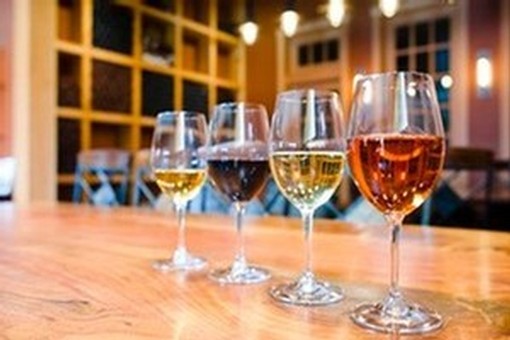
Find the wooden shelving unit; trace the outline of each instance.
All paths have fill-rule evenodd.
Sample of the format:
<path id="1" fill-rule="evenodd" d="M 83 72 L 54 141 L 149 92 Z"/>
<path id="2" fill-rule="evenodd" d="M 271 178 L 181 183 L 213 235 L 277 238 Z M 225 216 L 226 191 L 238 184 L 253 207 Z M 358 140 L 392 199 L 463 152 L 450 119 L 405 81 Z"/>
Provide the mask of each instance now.
<path id="1" fill-rule="evenodd" d="M 149 146 L 151 138 L 155 115 L 161 110 L 193 110 L 208 113 L 216 103 L 228 100 L 242 100 L 245 96 L 245 49 L 234 28 L 240 17 L 243 1 L 201 0 L 56 0 L 57 26 L 54 45 L 57 55 L 57 81 L 58 171 L 59 199 L 69 199 L 71 176 L 75 166 L 76 154 L 81 150 L 102 147 L 122 148 L 133 152 Z"/>

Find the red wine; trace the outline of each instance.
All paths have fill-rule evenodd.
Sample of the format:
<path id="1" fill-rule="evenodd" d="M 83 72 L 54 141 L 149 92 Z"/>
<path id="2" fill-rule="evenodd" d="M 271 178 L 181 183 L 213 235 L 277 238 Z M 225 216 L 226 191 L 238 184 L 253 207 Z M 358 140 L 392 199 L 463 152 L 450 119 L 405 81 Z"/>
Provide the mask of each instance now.
<path id="1" fill-rule="evenodd" d="M 237 202 L 245 202 L 249 201 L 258 194 L 264 187 L 269 174 L 269 166 L 267 160 L 231 159 L 226 159 L 222 160 L 208 160 L 208 174 L 210 179 L 217 190 L 227 197 L 230 201 Z"/>

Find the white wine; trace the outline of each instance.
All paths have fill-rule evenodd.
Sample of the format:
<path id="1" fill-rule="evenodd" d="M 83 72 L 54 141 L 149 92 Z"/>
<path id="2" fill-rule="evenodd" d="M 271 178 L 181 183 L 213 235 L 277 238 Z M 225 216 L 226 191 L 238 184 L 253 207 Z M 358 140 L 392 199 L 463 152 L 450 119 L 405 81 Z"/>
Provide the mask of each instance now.
<path id="1" fill-rule="evenodd" d="M 205 182 L 206 178 L 206 169 L 157 169 L 155 172 L 156 183 L 165 195 L 172 199 L 172 201 L 179 204 L 183 204 L 195 197 L 198 193 Z"/>
<path id="2" fill-rule="evenodd" d="M 345 153 L 336 151 L 283 151 L 273 153 L 270 158 L 270 164 L 273 176 L 280 190 L 287 199 L 300 210 L 314 210 L 329 200 L 339 185 L 343 175 L 345 160 Z"/>

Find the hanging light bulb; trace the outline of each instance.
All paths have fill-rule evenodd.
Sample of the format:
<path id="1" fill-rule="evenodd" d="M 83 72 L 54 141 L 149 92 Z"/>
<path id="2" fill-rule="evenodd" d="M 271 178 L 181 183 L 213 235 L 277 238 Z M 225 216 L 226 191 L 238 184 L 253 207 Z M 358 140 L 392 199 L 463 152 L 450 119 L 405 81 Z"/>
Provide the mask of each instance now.
<path id="1" fill-rule="evenodd" d="M 246 6 L 245 10 L 246 22 L 245 22 L 239 26 L 239 31 L 244 42 L 248 45 L 253 45 L 257 39 L 258 35 L 258 30 L 259 28 L 254 19 L 255 15 L 255 7 L 254 0 L 246 0 Z"/>
<path id="2" fill-rule="evenodd" d="M 253 45 L 257 39 L 258 33 L 258 25 L 255 23 L 251 21 L 242 24 L 239 28 L 243 41 L 248 45 Z"/>
<path id="3" fill-rule="evenodd" d="M 345 13 L 345 7 L 344 0 L 329 0 L 326 16 L 332 26 L 336 28 L 340 26 L 343 20 Z"/>
<path id="4" fill-rule="evenodd" d="M 281 14 L 280 21 L 281 28 L 285 36 L 292 37 L 295 33 L 297 29 L 299 21 L 299 14 L 295 10 L 295 1 L 290 0 L 286 0 L 284 12 Z"/>
<path id="5" fill-rule="evenodd" d="M 382 13 L 385 17 L 390 18 L 394 16 L 397 12 L 399 8 L 399 0 L 379 0 L 379 7 Z"/>
<path id="6" fill-rule="evenodd" d="M 281 14 L 281 28 L 286 37 L 292 37 L 295 33 L 296 32 L 299 20 L 299 15 L 293 10 L 287 10 Z"/>

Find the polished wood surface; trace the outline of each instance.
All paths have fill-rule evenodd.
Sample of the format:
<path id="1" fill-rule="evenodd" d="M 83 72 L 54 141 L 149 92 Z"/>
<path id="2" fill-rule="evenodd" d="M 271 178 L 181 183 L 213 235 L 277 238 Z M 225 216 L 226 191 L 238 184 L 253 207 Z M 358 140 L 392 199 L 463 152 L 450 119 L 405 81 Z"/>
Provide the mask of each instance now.
<path id="1" fill-rule="evenodd" d="M 273 284 L 296 276 L 302 267 L 303 259 L 302 236 L 299 219 L 273 218 L 248 218 L 246 225 L 246 247 L 249 259 L 272 270 L 274 277 L 268 283 L 251 286 L 221 286 L 207 279 L 206 271 L 193 274 L 161 274 L 151 269 L 151 260 L 169 255 L 175 243 L 176 231 L 174 217 L 152 211 L 121 208 L 115 210 L 66 205 L 37 205 L 23 208 L 0 204 L 0 337 L 7 339 L 59 339 L 63 338 L 136 339 L 395 339 L 400 337 L 367 332 L 352 324 L 348 317 L 349 310 L 360 301 L 378 299 L 383 296 L 388 279 L 388 240 L 384 226 L 364 226 L 326 220 L 317 220 L 314 238 L 314 266 L 319 276 L 343 286 L 346 297 L 341 303 L 325 307 L 308 308 L 277 305 L 267 294 L 267 289 Z M 445 328 L 426 339 L 510 339 L 510 233 L 406 226 L 403 235 L 401 253 L 401 283 L 408 296 L 438 310 L 447 320 Z M 207 215 L 188 217 L 188 243 L 191 250 L 207 257 L 211 267 L 227 264 L 233 256 L 235 237 L 232 220 L 228 217 Z"/>

